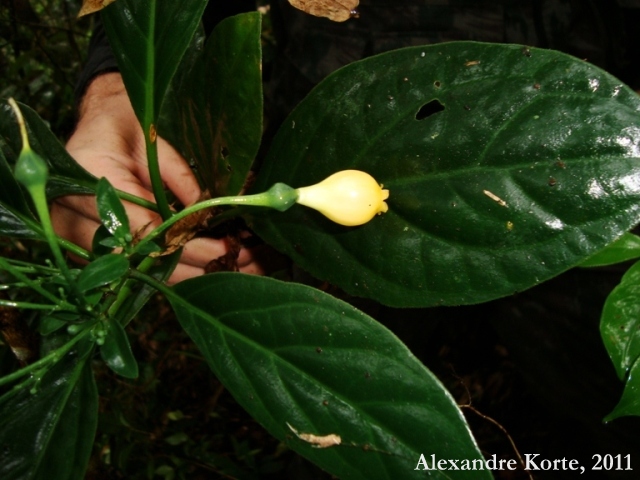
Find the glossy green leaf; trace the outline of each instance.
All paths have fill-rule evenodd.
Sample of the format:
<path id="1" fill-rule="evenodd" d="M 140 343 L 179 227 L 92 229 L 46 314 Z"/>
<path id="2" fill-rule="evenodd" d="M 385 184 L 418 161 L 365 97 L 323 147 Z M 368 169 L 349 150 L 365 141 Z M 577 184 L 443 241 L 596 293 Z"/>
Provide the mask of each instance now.
<path id="1" fill-rule="evenodd" d="M 177 74 L 160 122 L 159 134 L 173 143 L 185 158 L 194 162 L 206 187 L 214 196 L 237 195 L 241 190 L 260 145 L 262 134 L 261 23 L 261 13 L 253 12 L 228 18 L 218 24 L 204 47 L 196 44 L 186 57 Z"/>
<path id="2" fill-rule="evenodd" d="M 627 233 L 618 239 L 580 264 L 581 267 L 594 267 L 610 265 L 624 262 L 635 259 L 640 257 L 640 237 L 631 233 Z"/>
<path id="3" fill-rule="evenodd" d="M 116 373 L 126 378 L 134 379 L 138 377 L 139 372 L 137 362 L 132 352 L 128 337 L 123 327 L 116 321 L 112 319 L 109 323 L 108 331 L 100 348 L 100 353 L 102 358 L 109 367 Z"/>
<path id="4" fill-rule="evenodd" d="M 47 184 L 47 195 L 49 199 L 68 194 L 82 194 L 93 193 L 97 179 L 90 174 L 80 166 L 75 161 L 67 152 L 56 136 L 52 133 L 48 126 L 38 115 L 35 111 L 23 104 L 18 104 L 24 117 L 29 137 L 31 148 L 45 160 L 49 167 L 49 180 Z M 0 134 L 4 139 L 8 147 L 17 155 L 22 150 L 22 142 L 17 122 L 7 101 L 0 101 Z"/>
<path id="5" fill-rule="evenodd" d="M 179 283 L 168 297 L 182 325 L 197 345 L 216 375 L 244 408 L 276 437 L 337 477 L 355 479 L 398 479 L 425 478 L 425 471 L 414 471 L 421 453 L 435 454 L 440 458 L 478 459 L 482 457 L 454 400 L 440 383 L 390 331 L 355 308 L 316 289 L 262 277 L 228 273 L 204 276 Z M 289 425 L 298 432 L 324 436 L 332 434 L 340 436 L 342 445 L 318 449 L 294 433 Z M 489 471 L 433 472 L 430 478 L 492 478 Z"/>
<path id="6" fill-rule="evenodd" d="M 620 401 L 611 413 L 605 417 L 604 421 L 610 421 L 619 417 L 633 415 L 640 416 L 640 359 L 636 359 L 631 369 Z"/>
<path id="7" fill-rule="evenodd" d="M 624 379 L 632 366 L 640 357 L 640 261 L 631 267 L 625 274 L 620 283 L 608 296 L 602 311 L 600 330 L 603 341 L 620 379 Z"/>
<path id="8" fill-rule="evenodd" d="M 0 477 L 4 480 L 78 480 L 83 478 L 92 449 L 97 423 L 98 395 L 90 363 L 90 350 L 83 355 L 73 352 L 67 355 L 42 378 L 35 393 L 31 394 L 29 388 L 7 393 L 0 399 Z"/>
<path id="9" fill-rule="evenodd" d="M 100 225 L 94 234 L 92 241 L 91 251 L 96 255 L 101 256 L 109 253 L 115 248 L 121 246 L 118 240 L 114 237 L 112 235 L 104 225 Z"/>
<path id="10" fill-rule="evenodd" d="M 129 261 L 124 255 L 118 254 L 107 254 L 93 261 L 83 268 L 77 279 L 78 288 L 82 293 L 108 284 L 121 278 L 126 274 L 129 269 Z"/>
<path id="11" fill-rule="evenodd" d="M 317 182 L 339 170 L 353 168 L 367 171 L 390 190 L 389 211 L 361 227 L 349 228 L 333 224 L 317 213 L 296 205 L 285 213 L 259 211 L 250 223 L 265 240 L 281 249 L 312 274 L 339 286 L 351 294 L 373 298 L 383 303 L 398 306 L 423 306 L 482 302 L 529 288 L 581 262 L 632 228 L 640 219 L 640 97 L 621 82 L 586 62 L 557 52 L 510 45 L 458 42 L 397 50 L 354 63 L 330 75 L 303 100 L 278 131 L 254 189 L 259 192 L 280 181 L 297 188 Z"/>
<path id="12" fill-rule="evenodd" d="M 118 0 L 102 10 L 102 17 L 115 55 L 134 110 L 142 125 L 148 126 L 156 121 L 164 95 L 186 49 L 189 44 L 200 21 L 207 0 L 186 0 L 179 2 L 164 0 Z"/>
<path id="13" fill-rule="evenodd" d="M 102 223 L 109 232 L 123 245 L 130 243 L 132 239 L 128 217 L 125 209 L 115 190 L 111 185 L 107 179 L 103 177 L 98 182 L 96 193 L 97 210 Z"/>
<path id="14" fill-rule="evenodd" d="M 44 234 L 40 225 L 30 215 L 28 216 L 16 211 L 4 203 L 0 202 L 0 235 L 18 238 L 45 239 Z"/>

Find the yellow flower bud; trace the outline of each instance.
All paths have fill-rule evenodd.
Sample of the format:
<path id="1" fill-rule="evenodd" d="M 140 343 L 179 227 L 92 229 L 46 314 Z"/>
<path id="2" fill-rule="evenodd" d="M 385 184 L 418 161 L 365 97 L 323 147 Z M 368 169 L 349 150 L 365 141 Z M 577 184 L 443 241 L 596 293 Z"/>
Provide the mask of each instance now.
<path id="1" fill-rule="evenodd" d="M 344 170 L 334 174 L 317 184 L 297 189 L 298 196 L 297 203 L 316 209 L 334 222 L 347 226 L 354 226 L 361 225 L 369 221 L 376 215 L 387 211 L 388 207 L 385 201 L 389 196 L 389 191 L 381 187 L 375 179 L 365 172 L 354 170 Z"/>

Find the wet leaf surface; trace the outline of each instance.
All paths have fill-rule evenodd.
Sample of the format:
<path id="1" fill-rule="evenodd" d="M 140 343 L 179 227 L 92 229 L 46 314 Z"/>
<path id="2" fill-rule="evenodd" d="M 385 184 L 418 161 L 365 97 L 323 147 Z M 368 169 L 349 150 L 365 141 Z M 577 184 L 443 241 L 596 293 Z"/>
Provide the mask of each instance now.
<path id="1" fill-rule="evenodd" d="M 478 303 L 524 290 L 569 269 L 631 229 L 640 220 L 640 114 L 640 98 L 617 79 L 584 61 L 557 52 L 509 45 L 460 42 L 397 50 L 354 63 L 327 77 L 292 113 L 277 134 L 254 189 L 259 192 L 280 181 L 296 187 L 314 183 L 339 170 L 353 168 L 367 171 L 390 191 L 389 212 L 358 228 L 341 227 L 296 205 L 285 213 L 261 212 L 251 219 L 251 225 L 266 241 L 278 247 L 316 277 L 338 285 L 350 294 L 372 298 L 391 306 L 422 306 Z"/>

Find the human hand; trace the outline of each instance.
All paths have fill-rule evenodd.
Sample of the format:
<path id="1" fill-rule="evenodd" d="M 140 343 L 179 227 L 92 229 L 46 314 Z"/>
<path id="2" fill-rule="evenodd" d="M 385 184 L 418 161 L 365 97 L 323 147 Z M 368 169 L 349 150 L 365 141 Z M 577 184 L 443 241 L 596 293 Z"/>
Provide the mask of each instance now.
<path id="1" fill-rule="evenodd" d="M 95 78 L 89 86 L 83 98 L 77 127 L 66 146 L 68 152 L 80 165 L 98 178 L 106 177 L 115 188 L 153 202 L 154 198 L 148 170 L 143 132 L 134 113 L 119 73 L 106 73 Z M 63 196 L 52 203 L 51 212 L 54 229 L 61 236 L 90 251 L 93 236 L 100 225 L 94 196 Z M 167 142 L 158 138 L 158 154 L 162 179 L 182 204 L 189 205 L 197 201 L 200 194 L 198 183 L 186 162 Z M 211 261 L 226 254 L 228 250 L 225 241 L 208 238 L 195 238 L 185 244 L 179 263 L 169 280 L 170 284 L 205 273 L 205 266 Z M 161 218 L 157 213 L 126 201 L 124 201 L 133 234 L 143 235 L 161 223 Z M 254 259 L 250 250 L 241 249 L 237 262 L 240 272 L 258 274 L 264 273 L 261 266 Z"/>

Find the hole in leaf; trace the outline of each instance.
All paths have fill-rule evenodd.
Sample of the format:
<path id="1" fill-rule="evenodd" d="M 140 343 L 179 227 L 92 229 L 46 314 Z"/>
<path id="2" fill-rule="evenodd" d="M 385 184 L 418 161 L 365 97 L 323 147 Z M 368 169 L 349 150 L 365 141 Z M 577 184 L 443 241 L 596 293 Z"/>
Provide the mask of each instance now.
<path id="1" fill-rule="evenodd" d="M 422 106 L 416 114 L 416 120 L 423 120 L 427 118 L 444 110 L 446 108 L 437 100 L 432 100 L 432 101 Z"/>
<path id="2" fill-rule="evenodd" d="M 434 87 L 436 88 L 440 88 L 441 86 L 441 82 L 438 80 L 437 79 L 434 83 Z"/>

